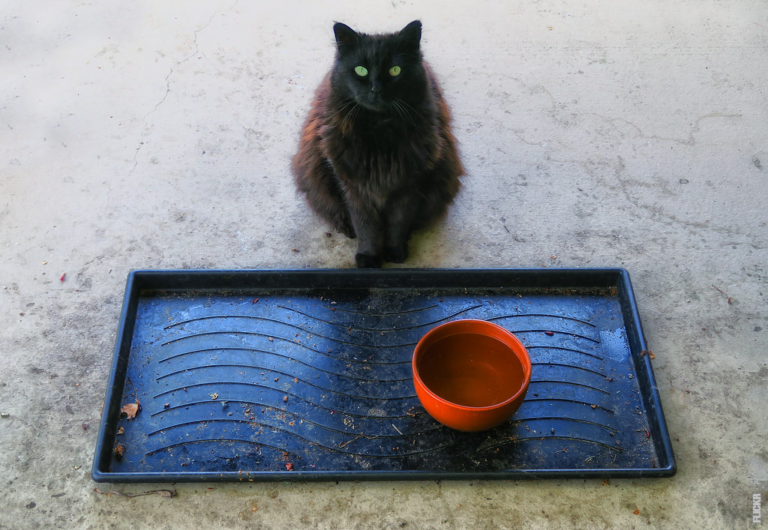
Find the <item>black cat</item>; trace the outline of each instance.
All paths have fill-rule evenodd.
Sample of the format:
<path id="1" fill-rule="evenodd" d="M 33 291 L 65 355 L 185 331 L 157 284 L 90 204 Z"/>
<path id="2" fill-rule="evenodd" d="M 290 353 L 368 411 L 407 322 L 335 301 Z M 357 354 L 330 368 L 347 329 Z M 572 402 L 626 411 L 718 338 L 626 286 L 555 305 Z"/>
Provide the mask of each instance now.
<path id="1" fill-rule="evenodd" d="M 305 194 L 311 207 L 338 230 L 349 237 L 358 239 L 357 267 L 380 267 L 384 261 L 402 263 L 408 258 L 408 241 L 413 231 L 426 226 L 444 214 L 460 188 L 459 178 L 464 172 L 451 129 L 449 111 L 435 77 L 420 53 L 421 23 L 415 20 L 398 33 L 383 35 L 360 34 L 340 22 L 334 25 L 337 48 L 335 64 L 318 88 L 302 132 L 299 151 L 293 158 L 292 168 L 298 189 Z"/>

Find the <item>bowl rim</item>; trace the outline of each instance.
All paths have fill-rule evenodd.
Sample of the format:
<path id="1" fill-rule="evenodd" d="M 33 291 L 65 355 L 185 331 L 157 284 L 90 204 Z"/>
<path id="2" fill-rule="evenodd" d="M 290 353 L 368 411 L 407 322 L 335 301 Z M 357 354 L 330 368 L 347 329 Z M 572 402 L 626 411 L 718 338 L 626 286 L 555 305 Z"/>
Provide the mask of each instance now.
<path id="1" fill-rule="evenodd" d="M 477 319 L 460 319 L 441 324 L 428 331 L 417 343 L 412 356 L 412 370 L 414 379 L 418 381 L 423 389 L 433 398 L 443 404 L 470 412 L 479 412 L 499 409 L 519 398 L 522 393 L 526 392 L 531 380 L 532 365 L 528 351 L 520 340 L 511 332 L 505 328 L 495 323 Z M 467 323 L 472 323 L 494 328 L 519 346 L 524 355 L 523 359 L 514 348 L 510 348 L 522 363 L 524 372 L 523 383 L 515 394 L 503 402 L 485 407 L 473 407 L 459 404 L 445 399 L 434 393 L 422 379 L 417 368 L 417 354 L 429 337 L 436 334 L 444 329 Z M 445 338 L 463 333 L 459 331 L 445 335 Z"/>

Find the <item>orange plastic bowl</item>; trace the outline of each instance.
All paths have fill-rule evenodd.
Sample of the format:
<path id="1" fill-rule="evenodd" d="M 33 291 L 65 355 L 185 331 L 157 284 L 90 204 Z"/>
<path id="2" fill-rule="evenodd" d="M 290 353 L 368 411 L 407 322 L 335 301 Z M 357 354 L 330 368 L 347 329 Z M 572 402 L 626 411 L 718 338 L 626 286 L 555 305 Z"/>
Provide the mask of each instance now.
<path id="1" fill-rule="evenodd" d="M 504 423 L 514 414 L 523 402 L 529 386 L 531 375 L 531 362 L 527 351 L 521 342 L 511 333 L 498 325 L 478 320 L 459 320 L 440 325 L 427 333 L 416 346 L 412 361 L 413 379 L 418 398 L 428 413 L 436 420 L 446 426 L 457 430 L 470 432 L 486 430 Z"/>

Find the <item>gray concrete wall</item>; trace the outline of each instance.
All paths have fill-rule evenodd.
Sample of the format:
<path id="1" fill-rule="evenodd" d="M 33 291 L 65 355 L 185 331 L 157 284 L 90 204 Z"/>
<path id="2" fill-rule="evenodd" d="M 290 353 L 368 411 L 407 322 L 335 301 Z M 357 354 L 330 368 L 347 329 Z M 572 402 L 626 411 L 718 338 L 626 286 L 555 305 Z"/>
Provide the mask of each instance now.
<path id="1" fill-rule="evenodd" d="M 458 2 L 295 2 L 49 2 L 8 0 L 0 8 L 0 375 L 0 425 L 0 528 L 648 528 L 747 528 L 751 522 L 752 494 L 768 491 L 767 415 L 768 175 L 768 3 L 751 0 Z M 126 275 L 133 268 L 289 268 L 353 266 L 354 244 L 317 222 L 294 192 L 288 167 L 311 93 L 332 62 L 334 19 L 371 32 L 396 30 L 417 17 L 424 23 L 423 51 L 440 77 L 455 116 L 455 128 L 468 174 L 463 191 L 443 223 L 412 240 L 410 267 L 626 267 L 632 276 L 679 465 L 678 476 L 663 480 L 399 483 L 176 485 L 177 498 L 100 496 L 93 491 L 90 468 Z M 137 492 L 157 488 L 152 485 L 101 485 L 102 490 Z"/>

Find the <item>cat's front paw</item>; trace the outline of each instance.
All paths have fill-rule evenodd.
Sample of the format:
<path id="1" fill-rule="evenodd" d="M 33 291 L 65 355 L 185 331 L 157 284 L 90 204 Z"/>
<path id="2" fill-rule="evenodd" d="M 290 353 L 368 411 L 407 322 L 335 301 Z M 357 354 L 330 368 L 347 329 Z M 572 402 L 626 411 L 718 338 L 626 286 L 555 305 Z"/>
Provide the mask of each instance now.
<path id="1" fill-rule="evenodd" d="M 373 256 L 365 254 L 358 253 L 355 258 L 356 260 L 356 264 L 358 268 L 380 268 L 383 262 L 381 256 Z"/>
<path id="2" fill-rule="evenodd" d="M 385 261 L 395 263 L 402 263 L 406 261 L 408 257 L 408 248 L 407 244 L 402 245 L 389 247 L 385 248 Z"/>

